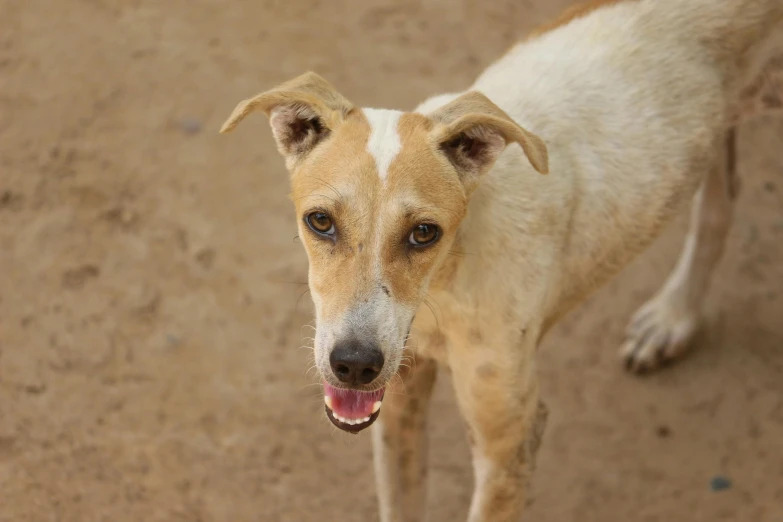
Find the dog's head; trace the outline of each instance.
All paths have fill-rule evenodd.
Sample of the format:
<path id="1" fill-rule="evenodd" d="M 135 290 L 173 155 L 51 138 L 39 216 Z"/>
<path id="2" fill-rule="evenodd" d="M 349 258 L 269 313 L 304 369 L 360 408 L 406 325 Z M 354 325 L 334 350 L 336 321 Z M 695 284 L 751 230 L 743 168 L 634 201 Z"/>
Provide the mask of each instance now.
<path id="1" fill-rule="evenodd" d="M 309 259 L 309 284 L 316 311 L 315 362 L 324 382 L 327 415 L 339 428 L 355 433 L 370 425 L 377 417 L 386 384 L 397 373 L 413 318 L 426 293 L 430 279 L 453 244 L 469 198 L 479 180 L 509 143 L 519 143 L 536 171 L 547 172 L 547 151 L 541 140 L 519 126 L 484 95 L 471 91 L 429 114 L 356 108 L 319 75 L 308 73 L 239 104 L 220 132 L 230 131 L 251 112 L 259 108 L 268 115 L 277 146 L 289 170 L 300 235 Z"/>

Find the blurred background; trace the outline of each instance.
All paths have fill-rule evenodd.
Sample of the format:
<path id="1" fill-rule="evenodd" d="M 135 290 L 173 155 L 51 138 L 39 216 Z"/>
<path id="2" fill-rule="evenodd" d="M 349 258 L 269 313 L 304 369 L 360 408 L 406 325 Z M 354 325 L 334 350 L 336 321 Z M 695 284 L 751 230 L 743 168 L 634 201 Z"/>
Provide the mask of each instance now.
<path id="1" fill-rule="evenodd" d="M 312 318 L 303 248 L 297 241 L 287 177 L 263 115 L 253 116 L 233 134 L 219 137 L 216 131 L 238 101 L 308 70 L 317 70 L 357 105 L 409 109 L 431 93 L 466 88 L 481 70 L 529 30 L 572 2 L 565 0 L 235 0 L 0 0 L 0 521 L 232 521 L 377 521 L 369 436 L 338 433 L 325 418 L 302 339 Z M 682 217 L 648 253 L 564 321 L 547 339 L 540 360 L 544 397 L 552 412 L 534 483 L 534 502 L 525 520 L 557 522 L 656 521 L 781 521 L 783 510 L 783 121 L 764 117 L 741 127 L 739 158 L 743 189 L 726 257 L 718 270 L 709 305 L 709 326 L 691 357 L 672 369 L 641 379 L 624 374 L 616 354 L 630 313 L 658 288 L 679 253 L 685 221 Z M 465 520 L 472 486 L 468 449 L 445 372 L 438 383 L 431 421 L 430 522 Z"/>

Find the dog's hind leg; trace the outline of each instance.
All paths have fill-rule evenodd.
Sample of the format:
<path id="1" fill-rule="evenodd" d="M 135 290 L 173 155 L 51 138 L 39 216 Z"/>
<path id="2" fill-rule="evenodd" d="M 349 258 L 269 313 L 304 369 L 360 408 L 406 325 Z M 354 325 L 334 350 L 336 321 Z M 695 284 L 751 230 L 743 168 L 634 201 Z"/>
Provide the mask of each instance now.
<path id="1" fill-rule="evenodd" d="M 660 291 L 635 314 L 627 330 L 627 338 L 620 352 L 630 370 L 640 372 L 650 370 L 682 355 L 686 350 L 700 323 L 702 304 L 714 269 L 722 254 L 725 240 L 732 218 L 734 201 L 738 192 L 738 180 L 736 176 L 736 142 L 735 129 L 727 132 L 724 154 L 711 169 L 695 197 L 690 226 L 683 251 L 674 270 Z"/>
<path id="2" fill-rule="evenodd" d="M 411 360 L 411 365 L 400 370 L 402 385 L 393 393 L 388 393 L 383 402 L 381 413 L 372 430 L 377 492 L 382 522 L 419 522 L 423 521 L 426 484 L 427 447 L 425 426 L 429 402 L 438 367 L 434 360 L 419 357 Z"/>

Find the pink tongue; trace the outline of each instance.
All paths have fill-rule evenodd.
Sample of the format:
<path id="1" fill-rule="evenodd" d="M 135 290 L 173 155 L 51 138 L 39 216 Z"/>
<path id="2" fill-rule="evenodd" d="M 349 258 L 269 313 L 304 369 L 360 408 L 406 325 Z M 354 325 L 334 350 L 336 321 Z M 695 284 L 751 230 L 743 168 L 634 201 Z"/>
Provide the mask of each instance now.
<path id="1" fill-rule="evenodd" d="M 354 390 L 338 389 L 324 382 L 324 394 L 331 398 L 331 409 L 333 413 L 341 417 L 351 419 L 358 419 L 367 417 L 373 414 L 373 407 L 376 402 L 382 400 L 384 393 L 384 388 L 373 392 L 365 392 Z"/>

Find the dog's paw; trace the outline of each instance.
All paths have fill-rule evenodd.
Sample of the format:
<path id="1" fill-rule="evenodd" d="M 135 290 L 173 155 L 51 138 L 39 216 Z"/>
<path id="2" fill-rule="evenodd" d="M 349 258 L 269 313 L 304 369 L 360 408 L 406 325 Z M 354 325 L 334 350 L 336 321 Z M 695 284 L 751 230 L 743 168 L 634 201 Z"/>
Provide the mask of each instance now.
<path id="1" fill-rule="evenodd" d="M 682 305 L 676 295 L 662 294 L 649 301 L 636 312 L 627 329 L 625 342 L 620 353 L 628 370 L 637 373 L 645 373 L 665 365 L 682 356 L 686 351 L 699 326 L 700 316 L 698 312 Z"/>

